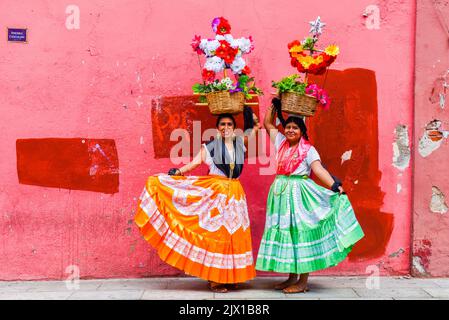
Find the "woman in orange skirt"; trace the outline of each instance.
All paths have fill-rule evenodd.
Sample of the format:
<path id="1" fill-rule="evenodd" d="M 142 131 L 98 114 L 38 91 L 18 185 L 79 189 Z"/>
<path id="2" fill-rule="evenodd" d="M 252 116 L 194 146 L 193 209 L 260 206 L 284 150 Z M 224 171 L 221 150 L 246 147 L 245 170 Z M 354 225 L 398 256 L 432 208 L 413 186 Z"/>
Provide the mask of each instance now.
<path id="1" fill-rule="evenodd" d="M 226 292 L 231 288 L 235 288 L 238 283 L 244 282 L 255 277 L 255 272 L 251 241 L 250 224 L 244 190 L 238 179 L 243 170 L 244 154 L 248 137 L 235 136 L 234 131 L 236 124 L 232 114 L 221 114 L 217 120 L 217 138 L 203 144 L 201 150 L 190 163 L 180 168 L 170 170 L 168 175 L 150 176 L 139 200 L 135 221 L 144 237 L 157 251 L 160 258 L 167 263 L 183 271 L 187 274 L 207 280 L 209 288 L 215 292 Z M 205 176 L 183 176 L 202 163 L 208 164 L 209 174 Z M 250 137 L 259 129 L 258 119 L 251 111 L 253 126 Z"/>

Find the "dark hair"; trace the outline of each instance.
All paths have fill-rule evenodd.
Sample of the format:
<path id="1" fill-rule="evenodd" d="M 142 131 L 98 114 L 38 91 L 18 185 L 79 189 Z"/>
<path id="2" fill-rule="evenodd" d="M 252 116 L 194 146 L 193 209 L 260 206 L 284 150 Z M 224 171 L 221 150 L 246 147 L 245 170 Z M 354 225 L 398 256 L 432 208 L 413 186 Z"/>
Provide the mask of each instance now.
<path id="1" fill-rule="evenodd" d="M 307 128 L 302 118 L 301 118 L 294 116 L 289 116 L 285 121 L 285 125 L 283 125 L 284 129 L 289 123 L 293 122 L 299 127 L 302 134 L 306 140 L 309 140 L 307 133 Z"/>
<path id="2" fill-rule="evenodd" d="M 235 119 L 232 114 L 228 113 L 222 113 L 224 114 L 220 114 L 217 119 L 216 124 L 216 126 L 217 128 L 220 122 L 223 118 L 227 118 L 231 119 L 232 123 L 233 121 L 234 130 L 236 127 L 236 123 Z"/>
<path id="3" fill-rule="evenodd" d="M 285 128 L 288 123 L 293 122 L 298 125 L 302 134 L 306 140 L 309 140 L 307 133 L 307 128 L 302 118 L 295 116 L 290 116 L 285 120 L 282 113 L 281 104 L 281 100 L 278 98 L 272 98 L 272 103 L 276 111 L 277 115 L 278 118 L 281 123 L 282 127 Z"/>

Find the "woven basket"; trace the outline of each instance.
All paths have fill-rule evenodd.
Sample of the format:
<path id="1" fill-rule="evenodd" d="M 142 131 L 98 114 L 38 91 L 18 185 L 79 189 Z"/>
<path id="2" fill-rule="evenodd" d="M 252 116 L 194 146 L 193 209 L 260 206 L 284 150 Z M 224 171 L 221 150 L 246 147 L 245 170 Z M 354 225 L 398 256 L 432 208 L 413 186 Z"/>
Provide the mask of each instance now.
<path id="1" fill-rule="evenodd" d="M 221 91 L 217 92 L 207 93 L 206 97 L 210 111 L 212 114 L 216 115 L 226 113 L 236 114 L 237 113 L 243 112 L 244 103 L 245 99 L 244 93 L 238 92 L 231 93 L 227 91 Z"/>
<path id="2" fill-rule="evenodd" d="M 310 95 L 306 95 L 293 92 L 284 92 L 281 96 L 282 107 L 282 111 L 303 116 L 313 116 L 315 112 L 318 102 L 316 98 Z"/>

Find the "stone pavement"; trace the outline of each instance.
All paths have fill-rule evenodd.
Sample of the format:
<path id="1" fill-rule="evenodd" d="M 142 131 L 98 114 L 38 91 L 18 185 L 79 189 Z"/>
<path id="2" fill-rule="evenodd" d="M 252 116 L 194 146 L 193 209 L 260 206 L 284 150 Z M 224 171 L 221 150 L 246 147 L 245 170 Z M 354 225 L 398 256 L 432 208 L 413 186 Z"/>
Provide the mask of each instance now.
<path id="1" fill-rule="evenodd" d="M 64 281 L 0 281 L 0 300 L 22 299 L 33 300 L 45 300 L 49 299 L 66 300 L 90 300 L 129 299 L 164 300 L 187 299 L 191 300 L 214 299 L 237 299 L 241 300 L 252 299 L 270 300 L 275 299 L 297 299 L 306 300 L 351 299 L 357 300 L 374 299 L 378 300 L 390 299 L 424 299 L 449 299 L 449 278 L 439 278 L 423 279 L 404 277 L 379 277 L 378 288 L 370 288 L 377 284 L 367 277 L 346 277 L 310 276 L 309 281 L 310 291 L 304 294 L 293 294 L 287 295 L 272 289 L 273 285 L 286 278 L 274 277 L 260 277 L 244 284 L 242 289 L 223 294 L 213 293 L 207 289 L 205 281 L 195 278 L 162 278 L 79 280 L 79 289 L 68 287 Z"/>

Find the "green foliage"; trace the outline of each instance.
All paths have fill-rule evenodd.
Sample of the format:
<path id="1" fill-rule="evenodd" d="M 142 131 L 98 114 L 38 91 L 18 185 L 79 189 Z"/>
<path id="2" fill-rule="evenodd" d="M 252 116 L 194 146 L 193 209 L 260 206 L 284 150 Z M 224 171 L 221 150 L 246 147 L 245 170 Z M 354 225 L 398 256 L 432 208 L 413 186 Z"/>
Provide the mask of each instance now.
<path id="1" fill-rule="evenodd" d="M 278 82 L 272 82 L 272 87 L 277 88 L 279 92 L 279 93 L 288 92 L 295 92 L 301 94 L 305 94 L 305 90 L 307 85 L 308 84 L 301 81 L 297 81 L 298 75 L 294 74 L 294 75 L 289 76 L 282 79 Z"/>
<path id="2" fill-rule="evenodd" d="M 192 85 L 192 89 L 194 93 L 206 93 L 229 90 L 228 86 L 224 83 L 223 83 L 218 80 L 214 80 L 216 81 L 206 84 L 199 84 L 199 83 Z"/>
<path id="3" fill-rule="evenodd" d="M 221 81 L 217 79 L 212 82 L 205 84 L 201 84 L 197 83 L 192 86 L 193 93 L 206 93 L 222 91 L 226 91 L 235 92 L 239 91 L 244 93 L 246 99 L 251 99 L 250 93 L 259 95 L 263 95 L 262 89 L 257 88 L 254 84 L 254 78 L 250 78 L 249 76 L 243 74 L 239 76 L 237 83 L 233 84 L 231 78 L 225 78 L 221 80 Z"/>
<path id="4" fill-rule="evenodd" d="M 308 37 L 304 39 L 301 44 L 302 44 L 303 48 L 308 50 L 312 50 L 313 52 L 315 44 L 318 40 L 318 38 L 317 38 Z"/>
<path id="5" fill-rule="evenodd" d="M 238 79 L 237 88 L 241 89 L 244 94 L 246 99 L 251 99 L 250 93 L 256 94 L 259 95 L 263 95 L 263 91 L 259 88 L 257 88 L 254 84 L 254 78 L 244 74 L 241 74 Z"/>

